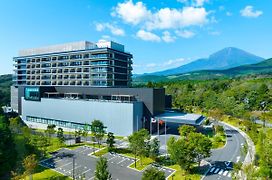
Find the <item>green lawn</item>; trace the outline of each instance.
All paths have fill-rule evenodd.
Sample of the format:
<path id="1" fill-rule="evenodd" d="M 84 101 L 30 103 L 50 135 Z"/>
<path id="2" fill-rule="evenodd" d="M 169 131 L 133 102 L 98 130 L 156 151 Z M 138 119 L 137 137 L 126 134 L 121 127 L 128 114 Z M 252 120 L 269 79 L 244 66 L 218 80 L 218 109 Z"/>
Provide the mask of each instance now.
<path id="1" fill-rule="evenodd" d="M 108 153 L 108 148 L 106 147 L 99 150 L 99 151 L 94 153 L 93 155 L 100 157 Z"/>
<path id="2" fill-rule="evenodd" d="M 142 170 L 144 169 L 149 165 L 154 162 L 154 160 L 150 158 L 146 157 L 143 157 L 141 161 L 140 158 L 138 157 L 139 160 L 136 161 L 136 169 L 141 171 Z M 134 163 L 129 166 L 129 167 L 134 168 L 135 168 L 135 163 Z"/>
<path id="3" fill-rule="evenodd" d="M 197 174 L 190 174 L 186 173 L 183 169 L 181 169 L 179 165 L 171 165 L 173 166 L 168 166 L 168 167 L 176 170 L 176 171 L 173 175 L 168 178 L 170 180 L 199 180 L 201 179 L 201 175 Z"/>
<path id="4" fill-rule="evenodd" d="M 31 179 L 36 180 L 70 180 L 73 179 L 67 176 L 65 176 L 57 172 L 50 169 L 45 168 L 41 166 L 38 166 L 34 174 L 33 173 L 33 178 Z M 26 180 L 29 180 L 29 177 L 27 177 Z"/>

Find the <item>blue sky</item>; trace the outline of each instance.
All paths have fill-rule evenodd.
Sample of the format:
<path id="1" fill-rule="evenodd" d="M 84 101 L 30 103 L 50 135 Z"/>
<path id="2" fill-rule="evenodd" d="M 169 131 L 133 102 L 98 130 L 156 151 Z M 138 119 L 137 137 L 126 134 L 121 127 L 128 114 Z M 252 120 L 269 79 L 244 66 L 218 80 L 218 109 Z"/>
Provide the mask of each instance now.
<path id="1" fill-rule="evenodd" d="M 115 41 L 124 44 L 127 51 L 131 52 L 134 56 L 134 73 L 140 73 L 151 72 L 179 66 L 201 57 L 206 57 L 215 52 L 225 47 L 237 47 L 265 58 L 271 58 L 272 26 L 272 0 L 163 0 L 145 0 L 139 1 L 133 0 L 123 0 L 119 1 L 109 0 L 60 0 L 56 1 L 50 0 L 1 0 L 0 5 L 0 74 L 12 73 L 12 57 L 17 56 L 19 50 L 22 49 L 75 41 L 86 40 L 96 42 L 102 39 Z"/>

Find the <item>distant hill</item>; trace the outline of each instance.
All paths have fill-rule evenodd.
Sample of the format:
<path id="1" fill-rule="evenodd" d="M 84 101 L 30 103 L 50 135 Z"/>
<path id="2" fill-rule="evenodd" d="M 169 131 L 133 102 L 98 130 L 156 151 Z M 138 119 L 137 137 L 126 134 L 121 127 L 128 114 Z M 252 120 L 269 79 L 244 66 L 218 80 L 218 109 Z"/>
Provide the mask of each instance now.
<path id="1" fill-rule="evenodd" d="M 157 72 L 146 74 L 143 75 L 173 75 L 190 72 L 201 70 L 217 70 L 228 69 L 234 67 L 261 62 L 261 61 L 265 59 L 262 58 L 247 52 L 237 48 L 232 47 L 228 47 L 221 50 L 211 55 L 207 58 L 205 58 L 199 59 L 185 65 L 183 65 L 179 67 Z"/>
<path id="2" fill-rule="evenodd" d="M 12 83 L 12 75 L 10 74 L 6 75 L 0 75 L 0 106 L 9 104 L 10 100 L 10 87 Z"/>
<path id="3" fill-rule="evenodd" d="M 229 78 L 241 76 L 254 75 L 272 75 L 272 58 L 271 58 L 258 63 L 247 65 L 221 70 L 206 70 L 196 71 L 188 73 L 183 73 L 175 75 L 164 76 L 148 75 L 143 76 L 139 76 L 133 80 L 135 84 L 136 83 L 152 81 L 153 82 L 166 81 L 187 80 L 203 80 L 208 79 L 225 78 Z"/>

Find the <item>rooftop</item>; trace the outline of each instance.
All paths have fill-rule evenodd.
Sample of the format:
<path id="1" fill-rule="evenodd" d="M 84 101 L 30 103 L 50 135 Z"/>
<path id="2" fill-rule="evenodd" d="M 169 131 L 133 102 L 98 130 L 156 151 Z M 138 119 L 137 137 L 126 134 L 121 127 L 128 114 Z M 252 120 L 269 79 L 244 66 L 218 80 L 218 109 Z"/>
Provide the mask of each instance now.
<path id="1" fill-rule="evenodd" d="M 184 124 L 196 125 L 200 125 L 203 121 L 205 119 L 202 115 L 196 114 L 186 113 L 174 111 L 165 111 L 165 113 L 158 115 L 154 118 L 157 119 L 162 120 L 168 122 Z"/>
<path id="2" fill-rule="evenodd" d="M 85 50 L 101 48 L 109 48 L 114 49 L 119 51 L 124 52 L 124 45 L 111 41 L 100 41 L 96 43 L 91 42 L 87 41 L 80 41 L 78 42 L 73 42 L 61 44 L 53 45 L 42 47 L 36 48 L 24 49 L 19 51 L 19 56 L 28 56 L 44 54 L 57 53 L 71 51 Z"/>

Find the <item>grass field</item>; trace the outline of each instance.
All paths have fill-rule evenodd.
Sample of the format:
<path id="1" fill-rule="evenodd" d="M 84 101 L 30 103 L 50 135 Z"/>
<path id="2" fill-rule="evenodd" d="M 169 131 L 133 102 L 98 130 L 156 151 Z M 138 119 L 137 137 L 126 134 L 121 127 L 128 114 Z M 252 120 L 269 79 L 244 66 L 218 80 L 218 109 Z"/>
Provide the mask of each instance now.
<path id="1" fill-rule="evenodd" d="M 179 165 L 171 165 L 173 166 L 168 166 L 168 167 L 176 170 L 176 171 L 173 175 L 168 178 L 170 180 L 170 179 L 173 180 L 199 180 L 201 179 L 201 175 L 197 174 L 190 174 L 186 173 L 183 169 L 181 169 Z"/>
<path id="2" fill-rule="evenodd" d="M 135 168 L 135 164 L 134 163 L 129 166 L 129 167 L 134 168 L 138 170 L 141 170 L 139 171 L 143 170 L 149 165 L 154 162 L 154 160 L 150 158 L 146 157 L 143 157 L 141 161 L 139 157 L 138 156 L 138 160 L 136 162 L 136 168 Z"/>
<path id="3" fill-rule="evenodd" d="M 108 153 L 108 148 L 106 147 L 101 149 L 97 152 L 93 153 L 93 155 L 100 157 Z"/>
<path id="4" fill-rule="evenodd" d="M 71 180 L 73 179 L 67 176 L 65 176 L 57 172 L 50 169 L 45 168 L 41 166 L 38 166 L 36 169 L 34 174 L 32 176 L 34 177 L 31 179 L 36 180 Z M 29 180 L 29 177 L 27 177 L 26 180 Z"/>

